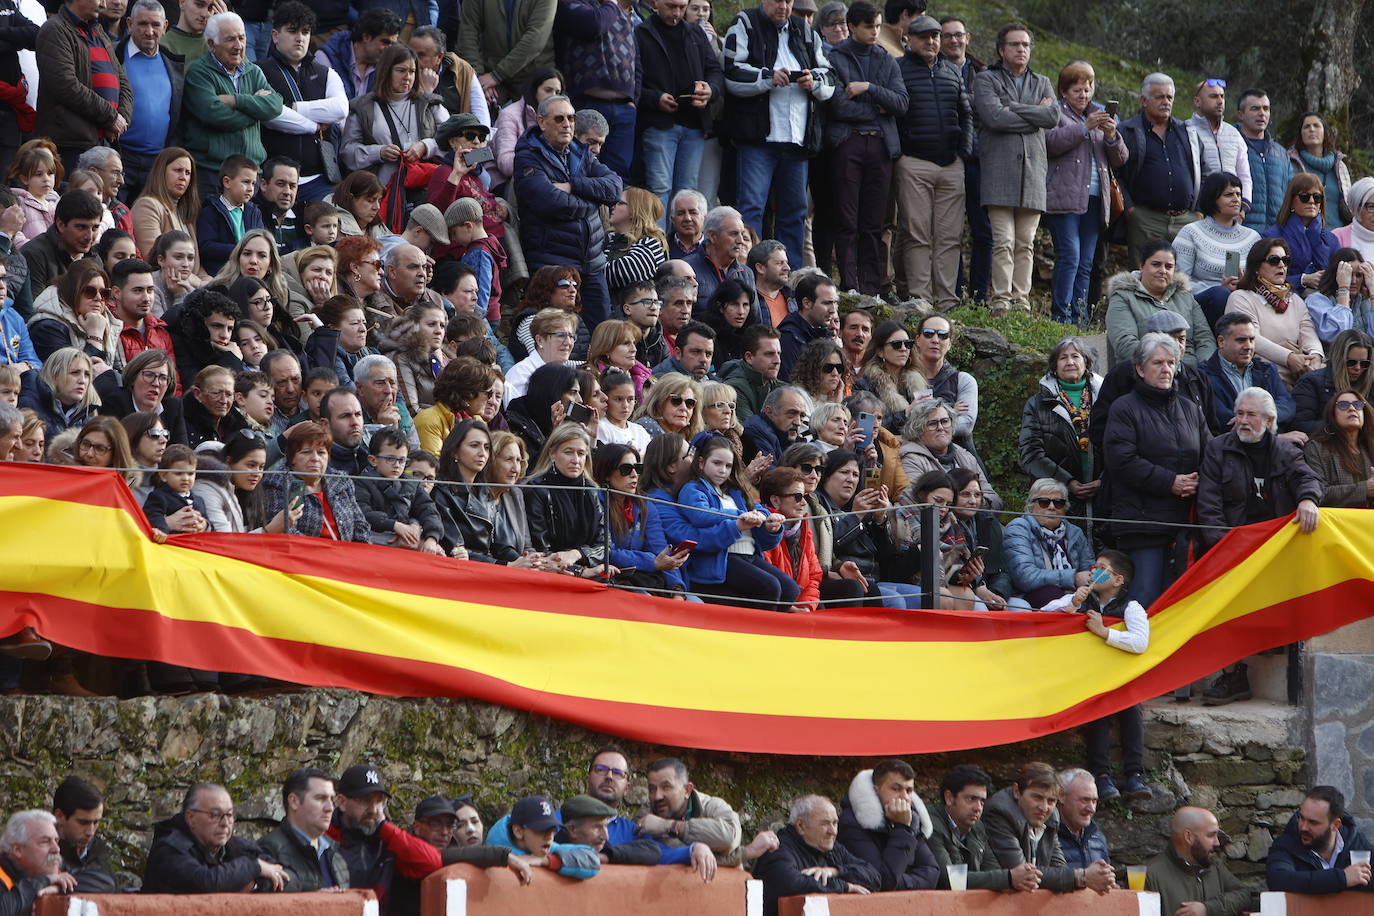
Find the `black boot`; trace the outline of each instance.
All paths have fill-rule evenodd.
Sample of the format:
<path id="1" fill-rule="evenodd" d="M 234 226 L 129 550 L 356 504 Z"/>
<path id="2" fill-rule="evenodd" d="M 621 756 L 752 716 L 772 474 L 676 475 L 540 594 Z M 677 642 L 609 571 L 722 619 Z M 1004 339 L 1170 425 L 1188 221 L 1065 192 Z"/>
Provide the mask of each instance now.
<path id="1" fill-rule="evenodd" d="M 1248 669 L 1243 661 L 1223 670 L 1211 686 L 1204 691 L 1202 702 L 1204 706 L 1216 706 L 1225 705 L 1238 700 L 1249 700 L 1252 695 L 1248 678 Z"/>

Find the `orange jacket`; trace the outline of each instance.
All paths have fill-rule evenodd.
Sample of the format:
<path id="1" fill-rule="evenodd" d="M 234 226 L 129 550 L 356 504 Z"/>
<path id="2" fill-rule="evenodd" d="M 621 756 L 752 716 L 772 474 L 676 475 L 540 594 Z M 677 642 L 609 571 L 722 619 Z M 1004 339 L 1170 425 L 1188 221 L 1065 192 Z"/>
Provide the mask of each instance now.
<path id="1" fill-rule="evenodd" d="M 764 557 L 777 568 L 792 577 L 800 587 L 800 593 L 795 603 L 799 605 L 809 605 L 813 610 L 818 607 L 819 595 L 819 588 L 823 573 L 814 547 L 811 524 L 805 523 L 800 526 L 800 545 L 798 568 L 793 567 L 791 554 L 786 536 L 776 547 L 764 552 Z"/>

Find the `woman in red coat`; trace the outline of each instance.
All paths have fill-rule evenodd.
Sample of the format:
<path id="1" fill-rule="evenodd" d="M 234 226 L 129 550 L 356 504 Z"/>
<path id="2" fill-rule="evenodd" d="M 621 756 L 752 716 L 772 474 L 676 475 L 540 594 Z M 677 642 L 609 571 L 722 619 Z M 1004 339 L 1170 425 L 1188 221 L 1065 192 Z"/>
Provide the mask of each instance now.
<path id="1" fill-rule="evenodd" d="M 794 467 L 780 467 L 767 472 L 760 478 L 759 489 L 760 501 L 771 510 L 786 517 L 782 539 L 777 546 L 764 552 L 765 559 L 795 580 L 800 588 L 799 596 L 791 608 L 792 612 L 807 612 L 817 609 L 823 572 L 815 550 L 811 528 L 806 520 L 808 509 L 805 499 L 805 487 L 801 473 Z"/>

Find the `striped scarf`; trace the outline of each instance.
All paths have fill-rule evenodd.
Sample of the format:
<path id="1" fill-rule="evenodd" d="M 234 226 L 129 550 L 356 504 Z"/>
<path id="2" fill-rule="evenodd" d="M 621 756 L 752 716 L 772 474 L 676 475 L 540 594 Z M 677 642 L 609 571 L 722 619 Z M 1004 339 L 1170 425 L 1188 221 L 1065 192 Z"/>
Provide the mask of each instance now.
<path id="1" fill-rule="evenodd" d="M 118 108 L 120 100 L 120 84 L 108 47 L 103 39 L 97 22 L 85 22 L 70 12 L 70 8 L 64 6 L 62 12 L 67 17 L 87 45 L 90 67 L 90 88 L 114 108 Z"/>

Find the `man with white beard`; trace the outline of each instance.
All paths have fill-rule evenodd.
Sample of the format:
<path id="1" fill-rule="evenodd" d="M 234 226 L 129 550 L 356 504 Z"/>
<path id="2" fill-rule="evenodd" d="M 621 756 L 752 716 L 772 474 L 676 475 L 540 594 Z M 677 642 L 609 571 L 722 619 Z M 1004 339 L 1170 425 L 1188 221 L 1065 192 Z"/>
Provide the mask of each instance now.
<path id="1" fill-rule="evenodd" d="M 1318 504 L 1324 491 L 1320 478 L 1309 468 L 1298 446 L 1277 435 L 1277 407 L 1271 394 L 1261 387 L 1247 387 L 1236 398 L 1231 431 L 1212 440 L 1206 449 L 1199 475 L 1197 495 L 1197 522 L 1205 527 L 1200 535 L 1204 548 L 1216 544 L 1230 528 L 1293 515 L 1303 534 L 1314 532 L 1319 522 Z M 1251 696 L 1244 661 L 1225 669 L 1203 695 L 1204 705 L 1221 705 Z"/>
<path id="2" fill-rule="evenodd" d="M 26 810 L 14 814 L 8 821 L 0 838 L 0 912 L 22 914 L 30 912 L 37 897 L 55 893 L 68 894 L 75 891 L 77 882 L 74 876 L 61 870 L 62 862 L 55 816 L 49 812 L 41 810 Z"/>

